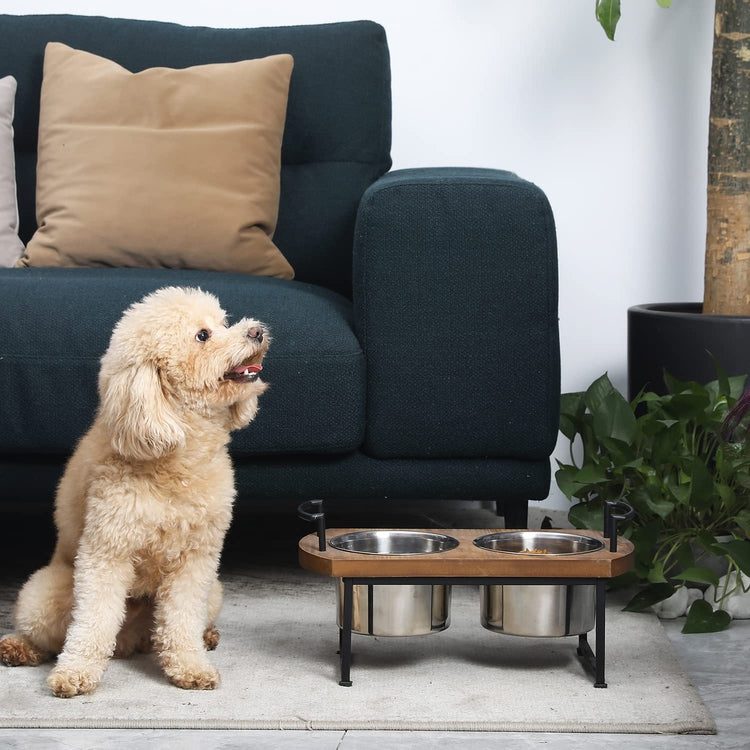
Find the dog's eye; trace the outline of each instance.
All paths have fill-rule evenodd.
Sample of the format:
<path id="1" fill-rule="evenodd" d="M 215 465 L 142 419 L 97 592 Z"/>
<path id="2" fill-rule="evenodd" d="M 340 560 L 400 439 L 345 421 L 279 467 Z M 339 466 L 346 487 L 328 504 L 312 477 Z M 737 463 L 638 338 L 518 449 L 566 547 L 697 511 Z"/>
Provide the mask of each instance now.
<path id="1" fill-rule="evenodd" d="M 204 342 L 208 340 L 211 335 L 209 331 L 205 329 L 201 329 L 195 336 L 196 340 L 200 342 Z"/>

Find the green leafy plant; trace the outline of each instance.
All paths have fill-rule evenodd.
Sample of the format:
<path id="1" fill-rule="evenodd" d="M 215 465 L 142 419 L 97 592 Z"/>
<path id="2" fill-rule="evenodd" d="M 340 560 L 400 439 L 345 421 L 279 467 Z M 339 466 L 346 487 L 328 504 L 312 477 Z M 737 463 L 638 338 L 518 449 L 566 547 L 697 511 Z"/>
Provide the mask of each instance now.
<path id="1" fill-rule="evenodd" d="M 557 462 L 556 482 L 566 497 L 580 501 L 569 510 L 569 521 L 578 528 L 602 529 L 603 502 L 623 499 L 635 509 L 635 515 L 620 531 L 635 544 L 635 569 L 613 581 L 615 586 L 638 586 L 638 591 L 625 608 L 637 612 L 665 599 L 686 583 L 719 585 L 718 575 L 702 563 L 712 554 L 725 559 L 729 569 L 750 573 L 750 441 L 746 436 L 723 439 L 722 430 L 727 414 L 742 393 L 745 377 L 728 378 L 721 372 L 719 379 L 704 386 L 694 382 L 681 382 L 665 374 L 666 396 L 643 392 L 630 403 L 616 390 L 605 373 L 584 392 L 563 394 L 561 402 L 560 432 L 570 441 L 570 463 Z M 726 628 L 730 619 L 727 614 L 706 613 L 707 602 L 700 600 L 692 604 L 683 632 L 705 632 Z M 732 536 L 729 541 L 716 541 L 720 535 Z M 720 591 L 721 600 L 733 591 Z"/>
<path id="2" fill-rule="evenodd" d="M 595 0 L 595 11 L 596 17 L 610 40 L 614 41 L 614 36 L 617 24 L 621 16 L 621 0 Z M 670 7 L 672 0 L 657 0 L 658 5 L 664 8 Z"/>

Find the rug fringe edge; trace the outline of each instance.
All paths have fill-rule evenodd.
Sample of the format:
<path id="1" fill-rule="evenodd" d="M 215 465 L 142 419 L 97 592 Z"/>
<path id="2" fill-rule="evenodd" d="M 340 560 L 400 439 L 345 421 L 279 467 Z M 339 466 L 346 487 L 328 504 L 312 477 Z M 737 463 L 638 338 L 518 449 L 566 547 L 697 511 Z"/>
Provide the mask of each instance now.
<path id="1" fill-rule="evenodd" d="M 660 724 L 643 724 L 633 723 L 611 724 L 536 722 L 430 722 L 408 721 L 336 721 L 295 719 L 274 721 L 252 720 L 198 720 L 194 721 L 140 720 L 69 720 L 37 721 L 0 719 L 0 729 L 151 729 L 174 730 L 264 730 L 293 731 L 414 731 L 465 732 L 509 732 L 595 734 L 673 734 L 715 735 L 717 731 L 714 721 L 696 722 L 676 722 Z"/>

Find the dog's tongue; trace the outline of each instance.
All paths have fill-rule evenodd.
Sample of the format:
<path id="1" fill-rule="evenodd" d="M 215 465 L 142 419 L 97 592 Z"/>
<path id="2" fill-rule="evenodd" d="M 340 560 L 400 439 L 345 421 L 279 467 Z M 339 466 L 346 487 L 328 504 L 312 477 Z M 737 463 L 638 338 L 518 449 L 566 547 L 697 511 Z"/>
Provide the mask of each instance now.
<path id="1" fill-rule="evenodd" d="M 241 365 L 229 371 L 239 374 L 246 373 L 244 372 L 256 373 L 262 371 L 263 367 L 259 364 L 252 364 L 248 365 Z"/>

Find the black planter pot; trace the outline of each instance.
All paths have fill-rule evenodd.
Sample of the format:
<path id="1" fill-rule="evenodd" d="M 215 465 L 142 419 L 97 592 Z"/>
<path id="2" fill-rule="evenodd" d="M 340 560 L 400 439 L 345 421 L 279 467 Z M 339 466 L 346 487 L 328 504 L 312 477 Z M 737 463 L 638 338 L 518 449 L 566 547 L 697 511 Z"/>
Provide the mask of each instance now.
<path id="1" fill-rule="evenodd" d="M 628 376 L 629 398 L 634 398 L 642 388 L 662 394 L 666 391 L 663 380 L 663 371 L 681 380 L 690 380 L 705 383 L 716 379 L 717 374 L 712 355 L 728 375 L 750 374 L 750 316 L 733 316 L 703 315 L 701 303 L 640 304 L 628 309 Z"/>

